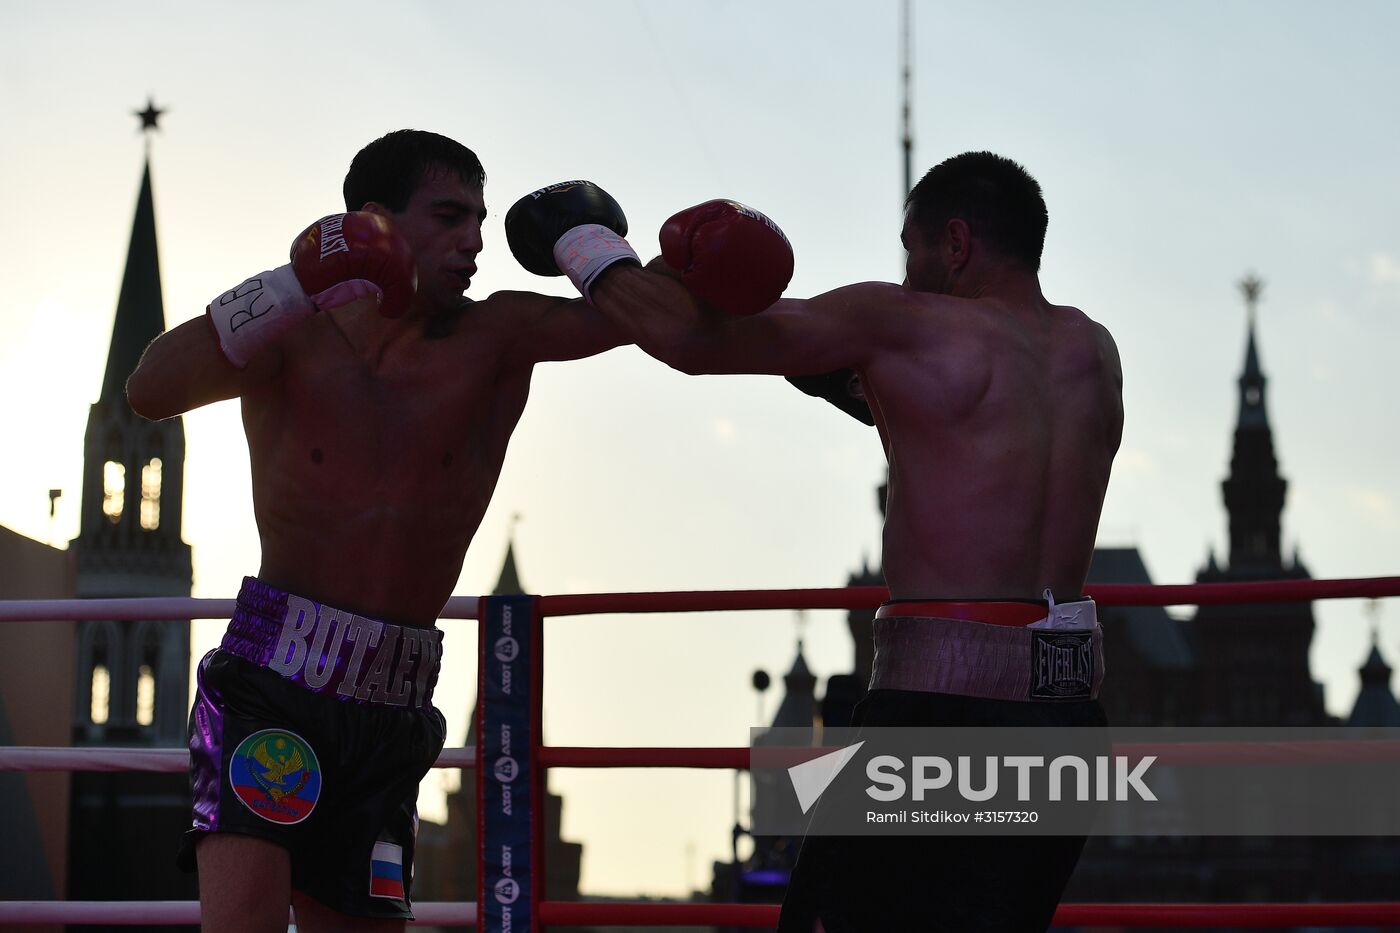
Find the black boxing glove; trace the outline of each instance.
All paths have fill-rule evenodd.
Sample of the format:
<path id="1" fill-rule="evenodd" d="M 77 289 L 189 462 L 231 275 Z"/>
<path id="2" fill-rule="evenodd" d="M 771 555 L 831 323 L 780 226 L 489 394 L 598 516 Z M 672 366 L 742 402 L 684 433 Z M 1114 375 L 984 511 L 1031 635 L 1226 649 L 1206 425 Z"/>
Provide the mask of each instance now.
<path id="1" fill-rule="evenodd" d="M 841 369 L 823 374 L 785 377 L 791 384 L 806 394 L 825 399 L 845 413 L 867 425 L 874 426 L 875 422 L 856 373 L 850 369 Z"/>
<path id="2" fill-rule="evenodd" d="M 620 260 L 640 264 L 637 255 L 624 238 L 627 231 L 626 218 L 617 202 L 601 188 L 588 181 L 576 180 L 547 186 L 523 197 L 510 208 L 504 221 L 510 251 L 527 271 L 544 276 L 567 275 L 585 298 L 589 298 L 589 287 L 606 268 Z"/>

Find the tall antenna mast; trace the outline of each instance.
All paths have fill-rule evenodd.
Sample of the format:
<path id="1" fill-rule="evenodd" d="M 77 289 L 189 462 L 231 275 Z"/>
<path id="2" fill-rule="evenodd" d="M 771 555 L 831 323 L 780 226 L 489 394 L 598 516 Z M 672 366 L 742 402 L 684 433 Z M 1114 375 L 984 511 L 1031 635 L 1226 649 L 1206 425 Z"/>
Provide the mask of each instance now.
<path id="1" fill-rule="evenodd" d="M 904 185 L 902 194 L 906 195 L 913 188 L 912 171 L 912 162 L 911 87 L 912 57 L 911 42 L 911 11 L 910 0 L 902 0 L 902 35 L 903 131 L 902 142 L 904 154 Z"/>

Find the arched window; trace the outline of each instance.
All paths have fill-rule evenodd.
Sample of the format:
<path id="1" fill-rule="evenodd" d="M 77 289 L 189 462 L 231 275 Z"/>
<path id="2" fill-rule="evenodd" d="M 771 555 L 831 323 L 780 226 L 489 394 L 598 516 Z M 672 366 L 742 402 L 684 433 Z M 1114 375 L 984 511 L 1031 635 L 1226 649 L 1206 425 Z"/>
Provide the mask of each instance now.
<path id="1" fill-rule="evenodd" d="M 156 674 L 160 667 L 160 651 L 161 647 L 159 623 L 142 623 L 143 630 L 137 634 L 140 651 L 136 690 L 136 721 L 139 726 L 150 726 L 154 723 L 157 697 L 157 687 Z"/>
<path id="2" fill-rule="evenodd" d="M 75 713 L 78 724 L 103 725 L 109 721 L 111 714 L 112 691 L 111 674 L 112 655 L 115 633 L 111 622 L 102 621 L 94 623 L 83 632 L 78 655 L 77 684 L 78 690 Z"/>
<path id="3" fill-rule="evenodd" d="M 106 724 L 109 715 L 110 689 L 110 672 L 105 664 L 98 664 L 92 668 L 90 717 L 92 722 L 96 724 Z"/>
<path id="4" fill-rule="evenodd" d="M 154 722 L 155 684 L 154 672 L 151 666 L 144 664 L 139 667 L 136 695 L 136 718 L 139 726 L 149 726 Z"/>
<path id="5" fill-rule="evenodd" d="M 162 477 L 162 461 L 158 458 L 153 458 L 142 467 L 141 488 L 140 525 L 144 530 L 154 530 L 159 527 L 160 513 L 160 501 Z"/>
<path id="6" fill-rule="evenodd" d="M 113 524 L 120 521 L 125 502 L 125 466 L 120 462 L 109 460 L 104 463 L 103 472 L 103 512 Z"/>

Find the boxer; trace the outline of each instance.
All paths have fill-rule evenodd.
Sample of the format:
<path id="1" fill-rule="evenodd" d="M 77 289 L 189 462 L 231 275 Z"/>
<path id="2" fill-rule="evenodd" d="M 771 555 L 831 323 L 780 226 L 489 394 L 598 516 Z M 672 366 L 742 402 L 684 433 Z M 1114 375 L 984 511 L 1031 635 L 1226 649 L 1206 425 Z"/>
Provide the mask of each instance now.
<path id="1" fill-rule="evenodd" d="M 772 283 L 784 278 L 786 240 L 771 224 L 743 208 L 683 213 L 666 224 L 662 258 L 672 269 L 604 261 L 623 249 L 620 233 L 595 227 L 581 231 L 576 217 L 538 197 L 526 209 L 545 213 L 531 226 L 540 236 L 515 248 L 553 257 L 552 272 L 568 276 L 647 353 L 686 373 L 759 373 L 798 377 L 838 373 L 822 383 L 843 410 L 854 395 L 846 370 L 854 374 L 885 449 L 890 472 L 883 564 L 892 599 L 875 623 L 876 657 L 870 690 L 855 712 L 857 726 L 1103 726 L 1105 717 L 1096 698 L 1103 671 L 1094 605 L 1082 596 L 1110 471 L 1122 433 L 1121 366 L 1111 335 L 1079 310 L 1047 301 L 1037 277 L 1049 217 L 1039 184 L 1018 164 L 991 153 L 970 151 L 933 167 L 908 196 L 901 236 L 908 255 L 904 285 L 860 282 L 805 300 L 773 300 Z M 811 837 L 805 843 L 784 904 L 780 930 L 1026 931 L 1047 928 L 1085 840 L 1081 837 Z M 1054 664 L 1036 662 L 1044 651 L 1061 652 Z"/>
<path id="2" fill-rule="evenodd" d="M 433 625 L 460 575 L 463 558 L 489 503 L 537 363 L 596 355 L 625 341 L 621 331 L 585 301 L 502 291 L 474 303 L 465 297 L 482 250 L 485 172 L 470 149 L 437 134 L 404 129 L 376 140 L 356 154 L 343 183 L 346 213 L 321 219 L 295 239 L 289 264 L 253 276 L 212 298 L 204 313 L 153 341 L 127 383 L 129 403 L 146 418 L 166 418 L 220 400 L 239 398 L 250 455 L 253 502 L 262 551 L 258 574 L 245 580 L 223 643 L 199 663 L 190 727 L 193 820 L 181 861 L 198 867 L 203 928 L 207 931 L 286 931 L 290 903 L 301 931 L 402 930 L 410 915 L 416 787 L 444 744 L 444 720 L 431 701 L 441 659 L 441 634 Z"/>

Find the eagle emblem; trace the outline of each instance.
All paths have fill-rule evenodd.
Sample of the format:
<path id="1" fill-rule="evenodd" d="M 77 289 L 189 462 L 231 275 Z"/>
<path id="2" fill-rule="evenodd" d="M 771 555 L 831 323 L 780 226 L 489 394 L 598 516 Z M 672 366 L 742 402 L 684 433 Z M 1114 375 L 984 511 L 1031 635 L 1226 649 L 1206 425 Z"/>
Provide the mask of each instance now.
<path id="1" fill-rule="evenodd" d="M 309 817 L 319 798 L 323 779 L 316 755 L 310 744 L 297 734 L 282 729 L 265 729 L 249 735 L 240 742 L 229 759 L 229 781 L 234 794 L 248 809 L 260 817 L 275 823 L 296 824 Z"/>
<path id="2" fill-rule="evenodd" d="M 251 755 L 257 765 L 249 769 L 257 784 L 275 801 L 279 801 L 284 797 L 297 795 L 304 787 L 309 777 L 299 743 L 289 742 L 285 735 L 278 734 L 264 739 L 252 748 Z"/>

